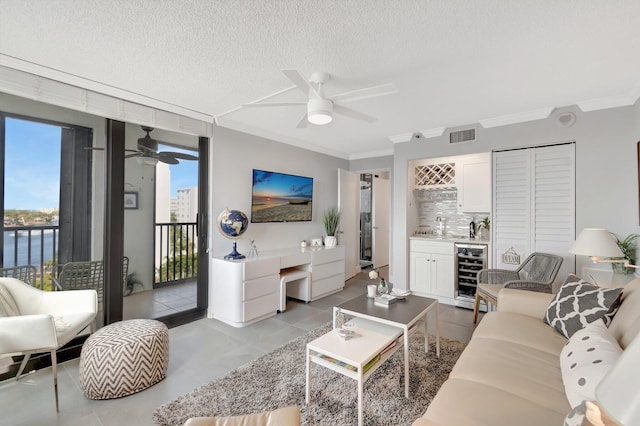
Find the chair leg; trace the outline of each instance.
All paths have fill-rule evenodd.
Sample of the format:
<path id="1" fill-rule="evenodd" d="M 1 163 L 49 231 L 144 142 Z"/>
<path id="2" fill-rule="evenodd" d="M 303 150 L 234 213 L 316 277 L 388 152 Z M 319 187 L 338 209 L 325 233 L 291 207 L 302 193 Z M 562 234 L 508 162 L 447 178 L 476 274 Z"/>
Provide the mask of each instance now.
<path id="1" fill-rule="evenodd" d="M 477 322 L 478 315 L 480 302 L 480 295 L 478 290 L 476 288 L 475 300 L 474 307 L 474 311 L 473 324 L 476 324 Z"/>
<path id="2" fill-rule="evenodd" d="M 57 372 L 57 361 L 56 350 L 52 350 L 51 353 L 52 370 L 53 374 L 54 390 L 55 396 L 56 412 L 59 412 L 59 402 L 58 393 Z"/>
<path id="3" fill-rule="evenodd" d="M 20 365 L 18 372 L 16 376 L 16 380 L 19 380 L 30 358 L 31 353 L 26 353 L 28 354 L 25 354 L 23 359 Z"/>

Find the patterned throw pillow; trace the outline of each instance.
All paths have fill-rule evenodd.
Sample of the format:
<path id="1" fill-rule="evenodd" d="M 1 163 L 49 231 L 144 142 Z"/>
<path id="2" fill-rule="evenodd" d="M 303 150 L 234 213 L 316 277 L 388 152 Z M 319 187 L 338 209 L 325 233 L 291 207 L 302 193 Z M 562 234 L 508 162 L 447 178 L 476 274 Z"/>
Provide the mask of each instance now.
<path id="1" fill-rule="evenodd" d="M 20 314 L 18 307 L 10 292 L 5 288 L 3 284 L 0 284 L 0 317 L 12 316 L 16 316 Z"/>
<path id="2" fill-rule="evenodd" d="M 610 333 L 603 320 L 599 319 L 574 334 L 562 350 L 560 356 L 560 367 L 566 396 L 572 408 L 579 406 L 583 400 L 595 400 L 595 391 L 596 387 L 617 361 L 622 354 L 622 350 L 616 340 Z"/>
<path id="3" fill-rule="evenodd" d="M 583 401 L 582 403 L 570 411 L 570 413 L 565 417 L 564 426 L 619 426 L 621 425 L 608 415 L 600 406 L 597 401 Z"/>
<path id="4" fill-rule="evenodd" d="M 545 322 L 554 328 L 565 337 L 569 338 L 577 331 L 589 324 L 607 315 L 607 321 L 609 322 L 620 304 L 622 288 L 602 288 L 581 280 L 571 273 L 548 307 L 544 318 Z"/>

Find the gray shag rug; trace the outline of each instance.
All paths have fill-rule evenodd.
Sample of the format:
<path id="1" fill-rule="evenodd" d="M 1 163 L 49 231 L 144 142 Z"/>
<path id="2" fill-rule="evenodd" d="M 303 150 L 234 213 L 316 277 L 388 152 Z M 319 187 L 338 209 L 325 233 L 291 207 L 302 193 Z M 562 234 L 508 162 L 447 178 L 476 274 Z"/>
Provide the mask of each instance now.
<path id="1" fill-rule="evenodd" d="M 234 370 L 227 375 L 157 408 L 152 415 L 156 424 L 164 426 L 182 425 L 188 418 L 197 417 L 240 415 L 270 410 L 296 404 L 300 409 L 302 425 L 346 425 L 357 424 L 357 382 L 342 375 L 315 364 L 311 363 L 311 404 L 305 404 L 305 383 L 306 343 L 328 332 L 331 328 L 331 322 L 293 340 L 278 349 Z M 434 340 L 430 338 L 429 354 L 424 353 L 424 334 L 417 332 L 410 337 L 410 399 L 404 397 L 404 366 L 403 349 L 399 350 L 373 373 L 365 383 L 363 401 L 365 425 L 410 425 L 416 419 L 422 416 L 454 365 L 466 345 L 462 343 L 440 338 L 441 358 L 436 358 Z"/>

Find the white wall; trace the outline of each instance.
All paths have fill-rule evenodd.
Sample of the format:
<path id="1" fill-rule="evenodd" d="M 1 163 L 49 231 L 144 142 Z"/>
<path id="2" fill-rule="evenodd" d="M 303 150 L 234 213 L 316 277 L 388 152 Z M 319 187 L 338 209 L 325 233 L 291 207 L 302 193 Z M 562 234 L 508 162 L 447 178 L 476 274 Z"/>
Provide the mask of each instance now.
<path id="1" fill-rule="evenodd" d="M 565 108 L 555 111 L 548 119 L 487 129 L 479 128 L 477 132 L 478 141 L 469 143 L 449 144 L 447 131 L 442 137 L 415 140 L 394 145 L 394 177 L 392 181 L 392 239 L 391 280 L 399 287 L 408 285 L 408 238 L 413 230 L 407 226 L 410 179 L 408 165 L 410 160 L 490 151 L 496 149 L 542 145 L 571 140 L 576 140 L 576 234 L 586 227 L 605 227 L 622 237 L 638 231 L 638 184 L 636 146 L 640 134 L 638 122 L 640 110 L 637 105 L 633 107 L 626 107 L 583 113 L 577 108 Z M 564 128 L 557 125 L 555 121 L 559 112 L 573 111 L 578 118 L 572 127 Z M 587 258 L 578 257 L 576 265 L 579 272 L 585 266 L 591 266 Z"/>
<path id="2" fill-rule="evenodd" d="M 324 232 L 321 216 L 324 210 L 337 205 L 338 181 L 338 168 L 348 169 L 348 161 L 255 136 L 219 127 L 214 127 L 212 150 L 212 187 L 210 192 L 212 209 L 210 222 L 211 250 L 213 256 L 224 256 L 231 251 L 232 242 L 222 236 L 216 226 L 217 217 L 224 208 L 244 211 L 250 220 L 252 180 L 252 169 L 257 169 L 313 177 L 314 183 L 312 214 L 313 220 L 309 222 L 267 223 L 250 223 L 247 231 L 238 242 L 238 251 L 246 255 L 250 247 L 249 239 L 254 239 L 259 251 L 280 248 L 297 246 L 301 240 L 322 236 Z"/>

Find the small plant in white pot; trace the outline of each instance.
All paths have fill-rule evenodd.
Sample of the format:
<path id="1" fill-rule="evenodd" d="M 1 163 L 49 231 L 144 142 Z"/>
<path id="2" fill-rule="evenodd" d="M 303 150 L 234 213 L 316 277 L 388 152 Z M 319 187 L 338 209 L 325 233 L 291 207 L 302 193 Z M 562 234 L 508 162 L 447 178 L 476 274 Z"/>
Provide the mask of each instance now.
<path id="1" fill-rule="evenodd" d="M 340 221 L 340 212 L 337 208 L 333 207 L 325 211 L 323 215 L 323 222 L 325 230 L 327 236 L 325 239 L 325 246 L 330 247 L 335 247 L 337 244 L 336 234 L 337 234 Z"/>

